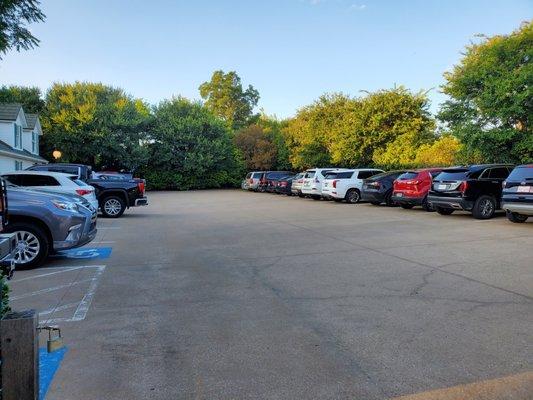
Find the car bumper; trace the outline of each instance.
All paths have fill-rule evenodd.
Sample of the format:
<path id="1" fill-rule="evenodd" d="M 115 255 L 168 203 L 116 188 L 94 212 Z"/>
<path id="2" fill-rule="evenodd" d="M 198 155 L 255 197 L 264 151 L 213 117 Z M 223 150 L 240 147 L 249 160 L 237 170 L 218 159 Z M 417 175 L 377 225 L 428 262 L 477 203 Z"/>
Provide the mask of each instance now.
<path id="1" fill-rule="evenodd" d="M 439 207 L 449 209 L 471 211 L 473 207 L 474 202 L 462 198 L 446 197 L 439 196 L 429 195 L 427 200 L 430 205 L 434 207 Z"/>
<path id="2" fill-rule="evenodd" d="M 401 204 L 406 204 L 418 206 L 422 205 L 425 197 L 412 197 L 401 195 L 403 196 L 399 196 L 396 194 L 392 194 L 394 195 L 390 198 L 395 202 Z"/>
<path id="3" fill-rule="evenodd" d="M 315 196 L 320 196 L 322 195 L 321 190 L 316 187 L 305 187 L 301 190 L 303 194 Z"/>
<path id="4" fill-rule="evenodd" d="M 524 215 L 533 216 L 533 203 L 506 202 L 504 201 L 502 204 L 502 209 L 509 212 L 516 213 Z"/>
<path id="5" fill-rule="evenodd" d="M 71 226 L 65 239 L 60 241 L 54 241 L 53 246 L 54 250 L 63 250 L 80 247 L 94 240 L 97 233 L 96 223 L 97 223 L 97 213 L 93 213 L 86 216 L 85 220 L 83 222 Z"/>
<path id="6" fill-rule="evenodd" d="M 135 207 L 140 206 L 147 206 L 148 204 L 148 199 L 145 195 L 145 197 L 139 198 L 135 200 L 134 205 Z"/>

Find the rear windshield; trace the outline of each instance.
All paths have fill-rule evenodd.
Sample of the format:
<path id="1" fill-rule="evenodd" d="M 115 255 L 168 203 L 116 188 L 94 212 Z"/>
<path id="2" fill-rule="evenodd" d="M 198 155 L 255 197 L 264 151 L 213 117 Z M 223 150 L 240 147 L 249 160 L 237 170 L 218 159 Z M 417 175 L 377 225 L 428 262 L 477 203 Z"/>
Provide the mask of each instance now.
<path id="1" fill-rule="evenodd" d="M 440 181 L 453 181 L 464 180 L 468 178 L 470 170 L 466 169 L 456 169 L 452 170 L 444 170 L 434 178 Z"/>
<path id="2" fill-rule="evenodd" d="M 315 175 L 316 171 L 307 171 L 305 177 L 308 178 L 313 178 Z"/>
<path id="3" fill-rule="evenodd" d="M 79 186 L 86 186 L 88 185 L 84 182 L 80 180 L 76 177 L 69 177 L 70 180 Z"/>
<path id="4" fill-rule="evenodd" d="M 516 181 L 527 180 L 533 180 L 533 166 L 529 166 L 527 167 L 518 167 L 513 170 L 507 179 L 508 180 Z"/>
<path id="5" fill-rule="evenodd" d="M 254 179 L 260 178 L 262 175 L 262 173 L 260 172 L 255 172 L 257 173 L 253 173 L 253 175 L 252 175 Z"/>
<path id="6" fill-rule="evenodd" d="M 400 180 L 409 180 L 414 179 L 418 177 L 418 172 L 407 172 L 401 175 L 396 179 Z"/>
<path id="7" fill-rule="evenodd" d="M 373 176 L 378 174 L 382 172 L 383 171 L 375 170 L 369 170 L 365 171 L 359 171 L 358 176 L 359 179 L 366 179 Z"/>
<path id="8" fill-rule="evenodd" d="M 403 173 L 401 172 L 403 171 L 388 171 L 390 172 L 386 172 L 375 175 L 368 179 L 371 180 L 379 180 L 383 178 L 397 176 Z"/>

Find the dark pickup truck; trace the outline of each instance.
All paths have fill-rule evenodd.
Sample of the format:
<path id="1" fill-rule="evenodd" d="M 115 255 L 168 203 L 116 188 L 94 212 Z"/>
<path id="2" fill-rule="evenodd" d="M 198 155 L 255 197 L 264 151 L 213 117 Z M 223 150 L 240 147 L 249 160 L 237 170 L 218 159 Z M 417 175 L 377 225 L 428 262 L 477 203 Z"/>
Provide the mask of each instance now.
<path id="1" fill-rule="evenodd" d="M 132 178 L 131 175 L 125 174 L 103 173 L 104 174 L 93 173 L 90 166 L 79 164 L 50 163 L 46 165 L 40 165 L 29 167 L 28 170 L 61 172 L 76 175 L 83 181 L 94 187 L 99 204 L 100 210 L 104 217 L 113 218 L 117 218 L 121 216 L 127 208 L 148 205 L 148 200 L 145 194 L 145 180 L 137 178 Z"/>

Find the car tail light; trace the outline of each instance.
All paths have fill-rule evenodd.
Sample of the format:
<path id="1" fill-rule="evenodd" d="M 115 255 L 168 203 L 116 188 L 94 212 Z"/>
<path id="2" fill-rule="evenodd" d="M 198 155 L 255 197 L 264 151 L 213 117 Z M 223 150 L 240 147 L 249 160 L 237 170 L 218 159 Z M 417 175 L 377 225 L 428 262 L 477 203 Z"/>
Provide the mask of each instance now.
<path id="1" fill-rule="evenodd" d="M 282 182 L 281 181 L 280 186 L 285 187 L 287 186 L 287 182 Z"/>
<path id="2" fill-rule="evenodd" d="M 468 188 L 468 182 L 466 181 L 462 181 L 460 185 L 459 186 L 459 191 L 464 194 Z"/>
<path id="3" fill-rule="evenodd" d="M 338 180 L 334 180 L 332 184 L 334 189 L 335 187 L 336 189 L 337 185 L 336 187 Z"/>
<path id="4" fill-rule="evenodd" d="M 76 189 L 76 193 L 81 196 L 84 196 L 92 193 L 94 191 L 90 189 Z"/>
<path id="5" fill-rule="evenodd" d="M 378 189 L 380 188 L 380 183 L 376 181 L 372 182 L 369 182 L 367 185 L 375 188 Z"/>
<path id="6" fill-rule="evenodd" d="M 145 183 L 143 182 L 139 182 L 137 186 L 138 186 L 138 189 L 141 195 L 144 195 L 145 187 Z"/>

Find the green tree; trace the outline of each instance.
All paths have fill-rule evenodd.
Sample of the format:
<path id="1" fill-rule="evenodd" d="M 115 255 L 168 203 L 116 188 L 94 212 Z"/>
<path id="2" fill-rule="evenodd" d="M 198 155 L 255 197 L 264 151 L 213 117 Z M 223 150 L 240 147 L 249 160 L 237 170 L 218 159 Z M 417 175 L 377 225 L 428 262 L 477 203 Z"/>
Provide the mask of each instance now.
<path id="1" fill-rule="evenodd" d="M 147 148 L 141 144 L 146 140 L 151 117 L 149 108 L 146 104 L 127 95 L 120 89 L 104 85 L 100 83 L 76 82 L 72 84 L 54 84 L 47 93 L 45 111 L 42 118 L 44 155 L 49 157 L 54 149 L 58 149 L 63 153 L 61 161 L 90 164 L 97 168 L 105 166 L 117 168 L 134 169 L 144 164 L 148 156 Z"/>
<path id="2" fill-rule="evenodd" d="M 415 161 L 415 165 L 420 167 L 437 166 L 450 166 L 458 163 L 462 146 L 461 142 L 455 137 L 446 133 L 432 143 L 423 144 L 417 149 Z"/>
<path id="3" fill-rule="evenodd" d="M 206 107 L 216 115 L 225 120 L 233 129 L 238 129 L 254 121 L 257 117 L 252 113 L 259 100 L 259 93 L 253 86 L 249 85 L 247 89 L 243 90 L 241 79 L 234 70 L 226 73 L 220 70 L 213 73 L 211 80 L 200 85 L 199 89 L 201 97 L 205 100 Z"/>
<path id="4" fill-rule="evenodd" d="M 277 160 L 277 149 L 270 135 L 266 133 L 261 126 L 254 124 L 240 130 L 235 136 L 235 144 L 242 154 L 245 162 L 246 168 L 249 170 L 269 170 L 274 168 Z"/>
<path id="5" fill-rule="evenodd" d="M 499 35 L 484 39 L 467 47 L 465 54 L 459 64 L 454 67 L 452 71 L 445 74 L 446 83 L 443 87 L 443 92 L 450 96 L 450 100 L 445 102 L 438 116 L 446 124 L 448 129 L 464 143 L 464 155 L 467 160 L 481 160 L 487 162 L 512 162 L 516 163 L 533 161 L 533 22 L 523 23 L 519 29 L 508 35 Z"/>
<path id="6" fill-rule="evenodd" d="M 26 26 L 27 24 L 44 21 L 45 17 L 44 13 L 39 8 L 40 2 L 36 0 L 2 0 L 0 3 L 0 59 L 2 59 L 2 54 L 6 54 L 9 50 L 14 49 L 18 51 L 31 49 L 39 45 L 39 41 Z"/>
<path id="7" fill-rule="evenodd" d="M 151 132 L 148 146 L 150 153 L 149 163 L 142 171 L 152 189 L 176 189 L 183 190 L 214 187 L 233 186 L 241 179 L 243 171 L 233 144 L 231 132 L 225 122 L 215 116 L 206 108 L 199 103 L 193 103 L 186 99 L 180 97 L 161 102 L 154 110 L 154 122 Z"/>
<path id="8" fill-rule="evenodd" d="M 18 103 L 22 104 L 25 112 L 30 113 L 40 113 L 44 110 L 45 103 L 41 95 L 41 90 L 37 87 L 31 87 L 17 86 L 13 85 L 9 86 L 5 86 L 0 87 L 0 103 Z"/>

